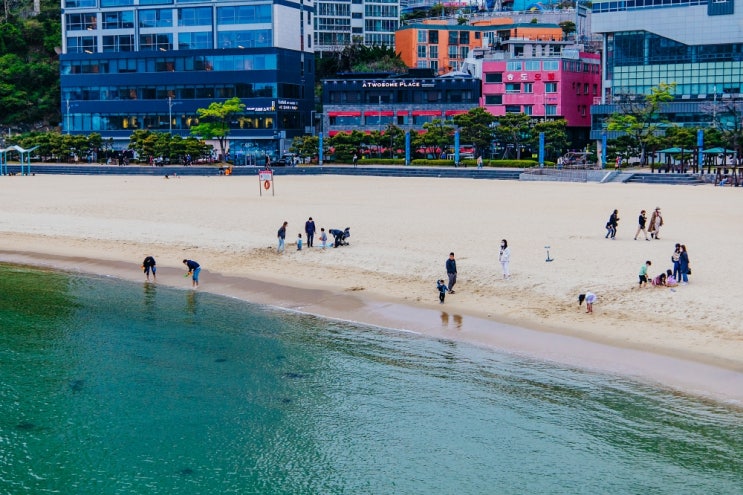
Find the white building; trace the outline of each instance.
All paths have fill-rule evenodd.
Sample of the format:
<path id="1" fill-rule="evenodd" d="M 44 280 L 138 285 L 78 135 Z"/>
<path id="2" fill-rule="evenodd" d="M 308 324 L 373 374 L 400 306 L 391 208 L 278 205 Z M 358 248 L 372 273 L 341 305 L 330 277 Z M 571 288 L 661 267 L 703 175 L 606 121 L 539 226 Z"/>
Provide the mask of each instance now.
<path id="1" fill-rule="evenodd" d="M 399 25 L 400 9 L 400 0 L 336 0 L 332 1 L 315 1 L 316 12 L 314 18 L 314 51 L 331 52 L 340 50 L 354 42 L 369 46 L 378 46 L 383 45 L 394 47 L 394 34 Z"/>

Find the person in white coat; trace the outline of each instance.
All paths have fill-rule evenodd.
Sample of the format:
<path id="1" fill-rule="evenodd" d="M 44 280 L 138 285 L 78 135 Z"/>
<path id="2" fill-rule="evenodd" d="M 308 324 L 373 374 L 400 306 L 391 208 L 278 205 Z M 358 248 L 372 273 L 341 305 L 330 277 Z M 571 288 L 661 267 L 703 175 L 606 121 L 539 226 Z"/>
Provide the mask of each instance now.
<path id="1" fill-rule="evenodd" d="M 506 239 L 502 239 L 501 243 L 499 256 L 499 260 L 501 264 L 503 272 L 503 279 L 510 279 L 510 268 L 509 270 L 510 256 L 511 252 Z"/>

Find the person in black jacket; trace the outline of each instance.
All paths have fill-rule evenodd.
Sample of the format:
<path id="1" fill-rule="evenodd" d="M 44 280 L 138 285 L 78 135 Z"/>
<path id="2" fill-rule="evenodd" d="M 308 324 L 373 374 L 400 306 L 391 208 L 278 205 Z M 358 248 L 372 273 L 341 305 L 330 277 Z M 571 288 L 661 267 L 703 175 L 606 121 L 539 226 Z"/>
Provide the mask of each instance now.
<path id="1" fill-rule="evenodd" d="M 142 268 L 146 276 L 148 283 L 150 279 L 150 272 L 152 272 L 153 278 L 156 282 L 156 262 L 153 256 L 147 256 L 144 260 L 142 264 Z"/>
<path id="2" fill-rule="evenodd" d="M 611 215 L 606 225 L 607 233 L 605 239 L 611 237 L 611 239 L 615 239 L 619 219 L 618 214 L 618 210 L 615 209 Z"/>
<path id="3" fill-rule="evenodd" d="M 650 240 L 647 235 L 646 224 L 647 219 L 646 216 L 646 211 L 642 210 L 638 218 L 638 228 L 635 235 L 634 240 L 637 240 L 638 235 L 641 231 L 644 233 L 646 242 Z"/>
<path id="4" fill-rule="evenodd" d="M 455 256 L 453 252 L 451 252 L 445 264 L 448 277 L 448 291 L 451 295 L 455 293 L 453 288 L 456 283 L 457 275 L 457 270 Z"/>

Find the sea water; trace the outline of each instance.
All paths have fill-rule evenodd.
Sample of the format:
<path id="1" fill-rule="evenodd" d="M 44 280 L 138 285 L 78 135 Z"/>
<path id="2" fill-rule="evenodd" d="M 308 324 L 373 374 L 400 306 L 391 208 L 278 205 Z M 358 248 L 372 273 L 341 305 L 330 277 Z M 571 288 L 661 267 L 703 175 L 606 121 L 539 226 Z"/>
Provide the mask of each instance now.
<path id="1" fill-rule="evenodd" d="M 735 408 L 620 378 L 498 353 L 465 344 L 315 318 L 194 291 L 10 266 L 0 266 L 0 494 L 525 494 L 739 494 L 743 492 L 743 413 Z"/>

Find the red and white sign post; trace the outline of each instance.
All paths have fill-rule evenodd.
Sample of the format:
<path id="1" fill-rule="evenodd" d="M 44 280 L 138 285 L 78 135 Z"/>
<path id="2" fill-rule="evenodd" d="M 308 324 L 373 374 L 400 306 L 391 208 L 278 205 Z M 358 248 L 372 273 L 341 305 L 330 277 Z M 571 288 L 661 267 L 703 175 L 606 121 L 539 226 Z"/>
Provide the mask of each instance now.
<path id="1" fill-rule="evenodd" d="M 270 190 L 275 197 L 275 192 L 273 174 L 272 170 L 260 170 L 258 175 L 259 181 L 259 192 L 261 197 L 264 189 L 268 192 Z"/>

